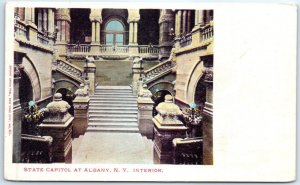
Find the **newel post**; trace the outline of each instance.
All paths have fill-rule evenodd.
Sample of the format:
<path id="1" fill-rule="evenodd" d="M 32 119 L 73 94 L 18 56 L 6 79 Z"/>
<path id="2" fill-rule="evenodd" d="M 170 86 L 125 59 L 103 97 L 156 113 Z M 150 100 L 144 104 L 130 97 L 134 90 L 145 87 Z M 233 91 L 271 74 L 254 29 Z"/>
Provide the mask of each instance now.
<path id="1" fill-rule="evenodd" d="M 83 84 L 80 84 L 80 88 L 75 92 L 76 97 L 73 101 L 74 111 L 73 130 L 73 138 L 76 138 L 80 136 L 80 135 L 84 135 L 88 125 L 89 113 L 89 103 L 90 97 L 89 99 L 88 91 L 87 87 Z"/>
<path id="2" fill-rule="evenodd" d="M 59 92 L 54 95 L 54 100 L 46 106 L 46 111 L 48 114 L 48 118 L 44 119 L 43 123 L 39 125 L 41 132 L 41 136 L 51 136 L 53 139 L 53 162 L 60 162 L 71 163 L 72 161 L 72 122 L 74 118 L 69 114 L 68 110 L 70 106 L 67 102 L 62 100 L 62 96 Z"/>
<path id="3" fill-rule="evenodd" d="M 165 95 L 165 101 L 159 104 L 156 108 L 158 114 L 152 119 L 154 123 L 154 164 L 173 164 L 173 154 L 172 152 L 173 148 L 172 142 L 174 138 L 185 138 L 187 129 L 179 118 L 183 116 L 182 112 L 177 105 L 173 103 L 173 99 L 171 95 Z"/>
<path id="4" fill-rule="evenodd" d="M 141 134 L 145 136 L 150 139 L 153 139 L 153 127 L 152 117 L 153 105 L 154 103 L 152 99 L 151 100 L 152 94 L 147 88 L 147 85 L 143 85 L 138 94 L 138 100 L 137 98 L 138 108 L 138 116 L 139 124 L 138 126 Z"/>

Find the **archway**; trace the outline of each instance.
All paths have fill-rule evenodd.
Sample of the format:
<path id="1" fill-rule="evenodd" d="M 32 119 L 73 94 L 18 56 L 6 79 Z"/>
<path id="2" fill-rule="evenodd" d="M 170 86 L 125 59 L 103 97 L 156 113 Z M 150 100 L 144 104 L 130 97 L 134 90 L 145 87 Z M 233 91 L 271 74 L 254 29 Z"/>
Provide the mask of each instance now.
<path id="1" fill-rule="evenodd" d="M 202 113 L 206 100 L 206 87 L 204 83 L 203 76 L 198 82 L 195 90 L 194 101 L 197 107 L 198 108 L 199 108 Z"/>
<path id="2" fill-rule="evenodd" d="M 125 37 L 126 39 L 125 32 L 125 27 L 121 21 L 117 19 L 110 19 L 105 26 L 105 44 L 108 45 L 124 45 L 125 43 Z"/>
<path id="3" fill-rule="evenodd" d="M 19 82 L 19 97 L 21 106 L 24 110 L 25 107 L 28 107 L 28 103 L 29 101 L 34 100 L 33 93 L 33 89 L 30 78 L 29 77 L 26 73 L 25 71 L 21 70 L 21 78 Z"/>
<path id="4" fill-rule="evenodd" d="M 71 107 L 68 111 L 70 114 L 74 116 L 74 112 L 73 101 L 75 97 L 74 93 L 71 91 L 65 88 L 60 88 L 62 89 L 58 89 L 56 93 L 61 93 L 62 95 L 62 100 L 66 101 Z"/>

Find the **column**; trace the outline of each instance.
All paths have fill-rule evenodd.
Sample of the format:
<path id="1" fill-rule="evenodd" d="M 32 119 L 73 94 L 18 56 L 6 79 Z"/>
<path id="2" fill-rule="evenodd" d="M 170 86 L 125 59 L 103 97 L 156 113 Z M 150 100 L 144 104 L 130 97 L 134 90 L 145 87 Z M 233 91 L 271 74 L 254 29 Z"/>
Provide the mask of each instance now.
<path id="1" fill-rule="evenodd" d="M 191 29 L 191 12 L 192 14 L 191 10 L 187 10 L 187 30 L 186 28 L 187 31 L 185 32 L 190 33 Z"/>
<path id="2" fill-rule="evenodd" d="M 135 23 L 131 22 L 129 24 L 129 44 L 133 44 L 133 31 L 134 27 L 133 24 Z"/>
<path id="3" fill-rule="evenodd" d="M 100 23 L 98 22 L 96 22 L 96 42 L 99 43 L 100 43 Z"/>
<path id="4" fill-rule="evenodd" d="M 133 43 L 137 45 L 139 43 L 137 43 L 138 29 L 138 22 L 134 22 L 134 32 L 133 36 L 134 40 L 133 38 Z"/>
<path id="5" fill-rule="evenodd" d="M 34 20 L 34 12 L 35 12 L 34 8 L 25 8 L 25 21 L 27 25 L 28 33 L 28 39 L 32 42 L 37 42 L 37 27 L 34 22 L 35 18 Z"/>
<path id="6" fill-rule="evenodd" d="M 173 153 L 172 146 L 173 148 L 172 142 L 174 138 L 185 138 L 187 129 L 184 125 L 179 119 L 183 114 L 177 105 L 173 103 L 173 98 L 170 94 L 165 96 L 165 101 L 159 104 L 156 108 L 158 113 L 152 120 L 154 124 L 154 157 L 154 164 L 173 164 Z"/>
<path id="7" fill-rule="evenodd" d="M 89 85 L 89 93 L 90 95 L 94 95 L 95 89 L 95 81 L 96 65 L 94 63 L 94 58 L 92 57 L 86 57 L 85 62 L 84 71 L 87 75 L 89 80 L 90 87 Z"/>
<path id="8" fill-rule="evenodd" d="M 65 56 L 67 52 L 67 45 L 70 40 L 70 27 L 71 19 L 69 9 L 64 8 L 60 8 L 56 10 L 55 18 L 57 22 L 58 31 L 57 35 L 57 39 L 55 45 L 56 48 L 58 52 L 58 56 Z M 65 59 L 65 57 L 62 57 L 62 59 Z"/>
<path id="9" fill-rule="evenodd" d="M 100 48 L 99 49 L 101 40 L 100 35 L 100 26 L 102 22 L 102 9 L 91 9 L 90 18 L 90 20 L 92 24 L 91 48 L 90 51 L 91 53 L 96 54 L 99 52 Z"/>
<path id="10" fill-rule="evenodd" d="M 89 113 L 89 98 L 87 89 L 84 84 L 80 84 L 80 88 L 75 92 L 76 97 L 73 101 L 74 111 L 73 130 L 73 138 L 77 138 L 81 135 L 84 135 L 86 131 L 88 125 Z"/>
<path id="11" fill-rule="evenodd" d="M 154 102 L 153 101 L 151 98 L 152 97 L 152 93 L 147 89 L 147 85 L 143 85 L 143 86 L 138 93 L 138 97 L 137 101 L 138 105 L 138 119 L 139 117 L 138 123 L 138 127 L 141 134 L 149 139 L 153 139 L 153 128 L 154 128 L 152 120 L 152 114 Z"/>
<path id="12" fill-rule="evenodd" d="M 67 102 L 62 100 L 62 96 L 59 92 L 54 95 L 54 100 L 46 106 L 46 110 L 49 116 L 43 120 L 43 123 L 39 125 L 41 131 L 41 135 L 45 135 L 53 137 L 53 162 L 57 162 L 70 163 L 72 162 L 72 122 L 74 118 L 68 113 L 68 110 L 71 106 Z"/>
<path id="13" fill-rule="evenodd" d="M 187 10 L 184 10 L 182 16 L 182 33 L 185 34 L 187 33 L 187 28 L 186 30 L 187 26 Z"/>
<path id="14" fill-rule="evenodd" d="M 176 14 L 176 25 L 175 32 L 176 36 L 180 35 L 181 31 L 181 23 L 182 11 L 180 10 L 178 10 Z"/>
<path id="15" fill-rule="evenodd" d="M 95 29 L 95 23 L 93 20 L 92 25 L 92 36 L 91 40 L 92 42 L 96 42 Z"/>
<path id="16" fill-rule="evenodd" d="M 55 28 L 54 23 L 55 22 L 54 15 L 54 10 L 52 9 L 48 9 L 48 29 L 49 33 L 53 34 L 55 32 Z"/>
<path id="17" fill-rule="evenodd" d="M 42 31 L 48 31 L 48 9 L 43 9 L 43 27 Z"/>
<path id="18" fill-rule="evenodd" d="M 43 14 L 42 9 L 39 8 L 37 9 L 38 13 L 38 20 L 37 27 L 39 31 L 42 31 L 43 25 Z"/>

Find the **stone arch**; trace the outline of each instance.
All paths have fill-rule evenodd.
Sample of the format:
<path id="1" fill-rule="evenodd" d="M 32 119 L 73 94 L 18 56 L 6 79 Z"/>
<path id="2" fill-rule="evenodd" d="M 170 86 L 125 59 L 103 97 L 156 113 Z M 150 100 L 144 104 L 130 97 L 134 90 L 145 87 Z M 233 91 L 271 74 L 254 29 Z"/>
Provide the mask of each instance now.
<path id="1" fill-rule="evenodd" d="M 204 69 L 203 63 L 204 62 L 200 61 L 195 64 L 195 65 L 189 76 L 189 79 L 187 83 L 186 90 L 186 102 L 189 104 L 193 102 L 194 102 L 195 95 L 197 86 L 199 81 L 203 75 L 203 67 Z"/>
<path id="2" fill-rule="evenodd" d="M 167 81 L 160 81 L 158 82 L 153 84 L 148 87 L 148 88 L 151 92 L 153 94 L 157 92 L 162 90 L 166 90 L 166 91 L 170 92 L 174 100 L 175 95 L 174 86 L 171 82 Z"/>
<path id="3" fill-rule="evenodd" d="M 33 91 L 33 100 L 36 101 L 40 100 L 41 98 L 41 87 L 40 78 L 38 73 L 33 63 L 27 55 L 23 58 L 22 62 L 23 70 L 26 74 L 30 80 L 32 89 Z"/>
<path id="4" fill-rule="evenodd" d="M 54 83 L 54 91 L 55 93 L 58 92 L 59 89 L 66 89 L 72 92 L 72 93 L 76 93 L 75 92 L 79 87 L 79 85 L 71 80 L 66 79 L 62 79 L 60 80 L 56 80 Z"/>

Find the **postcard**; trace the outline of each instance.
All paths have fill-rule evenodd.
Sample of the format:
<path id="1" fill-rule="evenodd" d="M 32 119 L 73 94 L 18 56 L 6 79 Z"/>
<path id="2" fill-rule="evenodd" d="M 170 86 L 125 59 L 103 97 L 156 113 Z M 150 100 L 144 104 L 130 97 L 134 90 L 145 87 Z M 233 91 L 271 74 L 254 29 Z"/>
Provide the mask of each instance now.
<path id="1" fill-rule="evenodd" d="M 295 180 L 296 164 L 296 70 L 297 30 L 297 7 L 291 4 L 253 4 L 157 3 L 59 2 L 18 2 L 7 2 L 6 10 L 5 55 L 5 154 L 4 175 L 7 180 L 30 181 L 104 181 L 183 182 L 221 181 L 242 182 L 289 182 Z"/>

